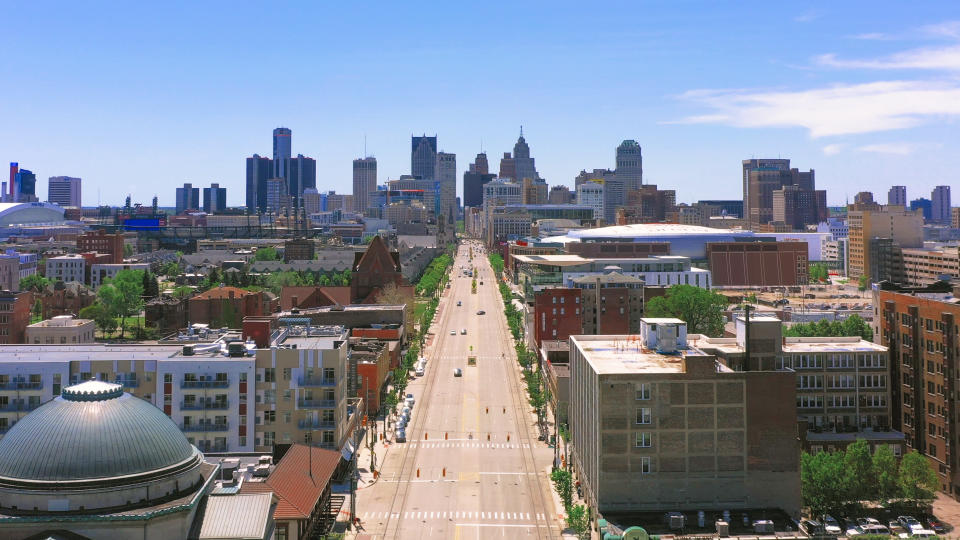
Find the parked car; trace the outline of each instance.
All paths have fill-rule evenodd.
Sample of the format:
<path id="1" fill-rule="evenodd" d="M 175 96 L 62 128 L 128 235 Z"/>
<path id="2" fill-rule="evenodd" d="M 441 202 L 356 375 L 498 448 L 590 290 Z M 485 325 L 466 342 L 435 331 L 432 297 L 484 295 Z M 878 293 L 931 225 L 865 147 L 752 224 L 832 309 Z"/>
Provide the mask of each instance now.
<path id="1" fill-rule="evenodd" d="M 923 529 L 923 525 L 915 518 L 911 516 L 898 516 L 897 521 L 903 526 L 907 533 L 913 534 L 915 531 Z"/>
<path id="2" fill-rule="evenodd" d="M 462 305 L 462 301 L 460 301 L 458 300 L 456 305 L 458 306 L 458 307 Z"/>
<path id="3" fill-rule="evenodd" d="M 906 531 L 900 523 L 895 519 L 889 521 L 888 526 L 889 531 L 892 536 L 897 536 L 902 533 L 906 534 Z"/>
<path id="4" fill-rule="evenodd" d="M 830 515 L 824 515 L 822 521 L 824 528 L 825 533 L 831 535 L 840 535 L 843 531 L 839 523 L 835 518 Z"/>
<path id="5" fill-rule="evenodd" d="M 858 536 L 864 534 L 862 530 L 856 523 L 854 520 L 848 518 L 844 520 L 844 535 L 848 537 Z"/>
<path id="6" fill-rule="evenodd" d="M 825 530 L 823 525 L 819 522 L 814 520 L 802 520 L 799 525 L 800 531 L 809 536 L 812 537 L 823 535 Z"/>
<path id="7" fill-rule="evenodd" d="M 480 315 L 484 315 L 485 313 L 485 311 L 484 310 L 480 310 L 475 314 Z"/>
<path id="8" fill-rule="evenodd" d="M 405 430 L 399 429 L 395 432 L 395 440 L 396 442 L 401 443 L 406 442 L 406 439 Z"/>
<path id="9" fill-rule="evenodd" d="M 415 402 L 415 399 L 413 394 L 412 393 L 408 393 L 405 397 L 405 401 L 407 402 L 408 406 L 412 406 Z"/>
<path id="10" fill-rule="evenodd" d="M 935 516 L 925 516 L 924 521 L 928 529 L 933 530 L 937 535 L 944 534 L 947 532 L 946 526 L 941 522 L 934 517 Z"/>

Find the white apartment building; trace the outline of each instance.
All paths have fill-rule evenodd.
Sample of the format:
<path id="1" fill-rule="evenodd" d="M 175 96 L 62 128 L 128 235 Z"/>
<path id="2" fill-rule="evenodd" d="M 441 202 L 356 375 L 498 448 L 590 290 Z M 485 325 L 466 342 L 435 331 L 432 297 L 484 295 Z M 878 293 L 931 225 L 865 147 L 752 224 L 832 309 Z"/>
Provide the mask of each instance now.
<path id="1" fill-rule="evenodd" d="M 70 315 L 62 315 L 27 326 L 25 335 L 26 343 L 31 344 L 65 344 L 94 343 L 96 326 L 93 320 L 85 319 L 77 319 Z"/>
<path id="2" fill-rule="evenodd" d="M 348 411 L 347 356 L 347 333 L 342 326 L 294 330 L 297 336 L 288 336 L 286 329 L 268 349 L 248 349 L 238 334 L 225 334 L 216 342 L 181 345 L 170 344 L 128 345 L 81 344 L 73 345 L 8 345 L 0 357 L 0 436 L 30 411 L 60 394 L 62 387 L 93 379 L 123 384 L 124 390 L 154 404 L 179 425 L 190 442 L 205 452 L 269 452 L 273 445 L 311 440 L 316 445 L 339 449 L 344 445 L 359 415 L 360 406 Z M 227 342 L 234 343 L 232 357 Z"/>
<path id="3" fill-rule="evenodd" d="M 94 264 L 91 266 L 90 285 L 92 289 L 97 289 L 105 280 L 114 278 L 117 273 L 123 270 L 140 270 L 144 271 L 149 270 L 149 263 L 121 263 L 117 264 Z"/>
<path id="4" fill-rule="evenodd" d="M 62 255 L 64 256 L 51 257 L 47 259 L 45 277 L 54 281 L 73 282 L 85 283 L 85 277 L 86 261 L 81 255 Z"/>

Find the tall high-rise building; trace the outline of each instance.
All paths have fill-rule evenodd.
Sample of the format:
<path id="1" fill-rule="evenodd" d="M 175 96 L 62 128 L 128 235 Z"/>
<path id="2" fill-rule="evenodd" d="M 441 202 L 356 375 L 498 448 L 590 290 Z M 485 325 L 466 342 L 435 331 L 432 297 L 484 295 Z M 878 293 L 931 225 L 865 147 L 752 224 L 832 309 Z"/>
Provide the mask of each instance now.
<path id="1" fill-rule="evenodd" d="M 625 140 L 616 148 L 616 165 L 615 174 L 624 184 L 626 191 L 638 190 L 642 184 L 642 151 L 640 145 L 634 140 Z"/>
<path id="2" fill-rule="evenodd" d="M 774 220 L 774 192 L 788 186 L 796 186 L 801 191 L 815 191 L 815 182 L 814 171 L 802 172 L 795 168 L 789 168 L 789 160 L 743 160 L 743 166 L 747 184 L 744 203 L 745 220 L 753 227 L 769 223 Z M 801 201 L 817 201 L 816 197 L 801 196 L 795 199 Z"/>
<path id="3" fill-rule="evenodd" d="M 178 214 L 187 210 L 197 210 L 201 208 L 199 197 L 199 188 L 194 188 L 191 183 L 184 183 L 183 187 L 176 188 L 176 213 Z"/>
<path id="4" fill-rule="evenodd" d="M 456 195 L 456 155 L 452 153 L 439 152 L 437 155 L 436 179 L 439 183 L 439 208 L 437 214 L 438 221 L 451 219 L 455 220 L 457 212 Z"/>
<path id="5" fill-rule="evenodd" d="M 772 173 L 775 171 L 789 171 L 790 167 L 790 159 L 750 159 L 742 161 L 742 180 L 743 200 L 744 206 L 743 217 L 746 223 L 750 224 L 753 211 L 751 207 L 750 178 L 751 171 L 762 171 L 765 173 Z"/>
<path id="6" fill-rule="evenodd" d="M 887 205 L 907 206 L 906 186 L 899 185 L 901 186 L 894 185 L 888 191 L 888 198 Z"/>
<path id="7" fill-rule="evenodd" d="M 366 212 L 370 203 L 370 193 L 376 191 L 377 187 L 377 161 L 375 157 L 367 157 L 353 160 L 353 195 L 354 211 L 362 213 Z"/>
<path id="8" fill-rule="evenodd" d="M 209 188 L 203 188 L 203 210 L 208 214 L 215 214 L 225 211 L 227 206 L 226 201 L 226 188 L 221 188 L 218 183 L 212 183 Z"/>
<path id="9" fill-rule="evenodd" d="M 548 204 L 569 204 L 571 201 L 571 191 L 566 185 L 555 185 L 550 187 L 548 198 Z"/>
<path id="10" fill-rule="evenodd" d="M 287 160 L 286 170 L 287 190 L 288 194 L 292 199 L 292 205 L 297 206 L 304 189 L 316 187 L 316 161 L 312 158 L 306 157 L 299 153 L 296 158 L 291 158 Z"/>
<path id="11" fill-rule="evenodd" d="M 2 194 L 2 200 L 7 201 L 14 201 L 14 188 L 17 174 L 19 171 L 19 166 L 18 162 L 11 162 L 9 168 L 9 183 L 4 186 L 10 189 L 8 192 L 6 188 Z"/>
<path id="12" fill-rule="evenodd" d="M 464 207 L 481 207 L 483 199 L 483 185 L 494 179 L 496 175 L 488 173 L 489 167 L 486 154 L 482 153 L 477 155 L 474 163 L 470 164 L 469 170 L 464 173 L 463 178 L 463 203 Z"/>
<path id="13" fill-rule="evenodd" d="M 48 202 L 57 204 L 63 207 L 81 207 L 81 178 L 70 177 L 66 176 L 57 176 L 48 178 Z"/>
<path id="14" fill-rule="evenodd" d="M 292 131 L 288 128 L 281 127 L 273 129 L 273 177 L 278 178 L 287 178 L 287 162 L 292 156 L 291 147 L 292 149 Z"/>
<path id="15" fill-rule="evenodd" d="M 598 220 L 604 219 L 605 213 L 605 201 L 604 192 L 605 184 L 601 181 L 586 181 L 577 186 L 577 199 L 576 203 L 581 206 L 587 206 L 593 208 L 594 218 Z"/>
<path id="16" fill-rule="evenodd" d="M 287 189 L 287 184 L 285 179 L 281 178 L 271 178 L 266 181 L 266 211 L 276 214 L 280 213 L 284 209 L 290 209 L 292 205 Z"/>
<path id="17" fill-rule="evenodd" d="M 20 168 L 14 176 L 12 202 L 34 202 L 38 201 L 36 194 L 36 176 L 32 171 Z"/>
<path id="18" fill-rule="evenodd" d="M 932 221 L 942 224 L 949 224 L 951 219 L 951 205 L 950 186 L 946 185 L 941 185 L 934 188 L 931 194 L 932 208 Z"/>
<path id="19" fill-rule="evenodd" d="M 424 136 L 413 136 L 411 150 L 411 175 L 419 177 L 426 180 L 437 180 L 436 170 L 437 164 L 437 136 L 430 137 Z"/>
<path id="20" fill-rule="evenodd" d="M 523 135 L 521 126 L 520 136 L 514 146 L 513 153 L 513 157 L 515 172 L 514 178 L 517 182 L 521 182 L 527 178 L 536 180 L 540 178 L 535 167 L 535 159 L 530 156 L 530 148 Z"/>
<path id="21" fill-rule="evenodd" d="M 499 169 L 499 178 L 508 179 L 514 180 L 517 176 L 515 160 L 510 152 L 504 152 L 503 156 L 501 159 Z"/>
<path id="22" fill-rule="evenodd" d="M 268 158 L 254 154 L 252 157 L 246 158 L 246 206 L 249 213 L 263 212 L 266 210 L 267 198 L 267 180 L 273 177 L 273 168 L 272 161 Z"/>

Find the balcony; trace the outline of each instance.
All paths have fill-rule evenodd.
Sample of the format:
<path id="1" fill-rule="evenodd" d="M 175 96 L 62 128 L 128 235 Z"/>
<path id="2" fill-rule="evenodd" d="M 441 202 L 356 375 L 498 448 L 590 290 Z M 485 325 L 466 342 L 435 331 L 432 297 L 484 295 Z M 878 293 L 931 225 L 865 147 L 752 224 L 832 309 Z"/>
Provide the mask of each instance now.
<path id="1" fill-rule="evenodd" d="M 334 421 L 330 421 L 307 419 L 298 421 L 298 427 L 301 429 L 332 429 L 336 426 Z"/>
<path id="2" fill-rule="evenodd" d="M 120 385 L 125 388 L 138 388 L 140 384 L 139 380 L 131 378 L 127 378 L 125 379 L 116 379 L 115 383 Z"/>
<path id="3" fill-rule="evenodd" d="M 199 400 L 201 401 L 187 402 L 182 402 L 180 406 L 180 410 L 225 410 L 229 408 L 229 402 L 225 400 L 224 401 L 208 400 Z"/>
<path id="4" fill-rule="evenodd" d="M 42 382 L 40 381 L 33 382 L 22 380 L 16 380 L 14 381 L 0 383 L 0 390 L 42 390 Z"/>
<path id="5" fill-rule="evenodd" d="M 197 447 L 203 452 L 208 453 L 227 452 L 227 445 L 223 444 L 210 444 L 202 445 L 202 444 Z"/>
<path id="6" fill-rule="evenodd" d="M 6 404 L 0 405 L 0 412 L 27 412 L 32 411 L 37 408 L 42 404 L 38 403 L 32 403 L 12 402 Z"/>
<path id="7" fill-rule="evenodd" d="M 181 382 L 180 389 L 189 389 L 228 388 L 230 384 L 229 380 L 209 380 L 187 381 L 185 380 Z"/>
<path id="8" fill-rule="evenodd" d="M 301 387 L 336 387 L 336 379 L 331 378 L 311 377 L 298 377 L 298 385 Z"/>
<path id="9" fill-rule="evenodd" d="M 336 400 L 310 400 L 302 399 L 298 401 L 298 408 L 305 409 L 330 409 L 336 407 Z"/>
<path id="10" fill-rule="evenodd" d="M 224 432 L 229 431 L 229 423 L 197 423 L 199 424 L 183 425 L 180 426 L 182 431 L 187 432 Z"/>

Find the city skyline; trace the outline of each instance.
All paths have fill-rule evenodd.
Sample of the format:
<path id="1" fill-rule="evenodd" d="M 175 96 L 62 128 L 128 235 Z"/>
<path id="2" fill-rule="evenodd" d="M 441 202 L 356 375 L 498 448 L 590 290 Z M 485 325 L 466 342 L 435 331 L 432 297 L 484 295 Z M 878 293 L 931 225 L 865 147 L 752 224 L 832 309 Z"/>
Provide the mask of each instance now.
<path id="1" fill-rule="evenodd" d="M 45 193 L 48 176 L 82 176 L 85 203 L 121 204 L 127 193 L 142 203 L 159 194 L 162 206 L 173 206 L 173 188 L 186 182 L 227 187 L 230 207 L 243 205 L 244 157 L 273 155 L 267 133 L 280 126 L 293 130 L 295 152 L 317 159 L 317 190 L 350 194 L 353 158 L 377 156 L 380 182 L 409 173 L 408 136 L 424 133 L 440 137 L 437 151 L 459 154 L 457 191 L 468 163 L 482 148 L 493 161 L 513 147 L 521 124 L 540 173 L 550 185 L 571 186 L 580 169 L 614 168 L 614 149 L 624 139 L 636 139 L 644 150 L 644 182 L 676 190 L 678 201 L 738 198 L 741 160 L 784 157 L 815 171 L 831 205 L 841 204 L 865 189 L 882 196 L 892 185 L 906 185 L 912 194 L 953 183 L 950 156 L 958 150 L 953 121 L 960 113 L 960 88 L 952 77 L 960 67 L 960 10 L 947 3 L 865 9 L 866 3 L 808 8 L 763 5 L 685 10 L 646 6 L 639 26 L 636 18 L 622 19 L 615 8 L 596 13 L 514 6 L 510 23 L 492 28 L 488 41 L 478 45 L 438 22 L 455 14 L 440 11 L 414 21 L 412 31 L 439 28 L 432 43 L 405 45 L 374 38 L 363 43 L 345 39 L 339 24 L 357 15 L 350 7 L 285 7 L 262 15 L 289 21 L 290 50 L 277 67 L 304 64 L 304 83 L 293 88 L 241 84 L 246 68 L 266 54 L 237 38 L 254 20 L 212 8 L 192 8 L 188 17 L 172 8 L 145 27 L 138 23 L 117 25 L 70 6 L 48 13 L 27 5 L 7 7 L 8 19 L 23 21 L 0 38 L 8 54 L 4 66 L 23 83 L 0 90 L 8 124 L 19 126 L 0 135 L 3 162 L 18 162 L 38 175 L 37 193 Z M 376 29 L 390 25 L 399 7 L 383 6 L 365 16 Z M 617 73 L 616 83 L 598 89 L 587 74 Z M 27 40 L 33 21 L 42 21 L 47 41 Z M 501 6 L 488 5 L 470 14 L 480 20 L 496 15 Z M 137 21 L 141 7 L 126 7 L 115 18 Z M 211 31 L 202 41 L 179 39 L 179 33 L 195 36 L 199 24 Z M 448 62 L 452 71 L 444 76 L 424 66 Z M 603 32 L 571 38 L 582 27 L 604 28 Z M 174 27 L 173 34 L 157 33 L 152 28 Z M 508 92 L 497 80 L 515 79 Z M 176 177 L 167 176 L 172 162 L 178 162 Z M 755 26 L 758 17 L 778 24 Z"/>

